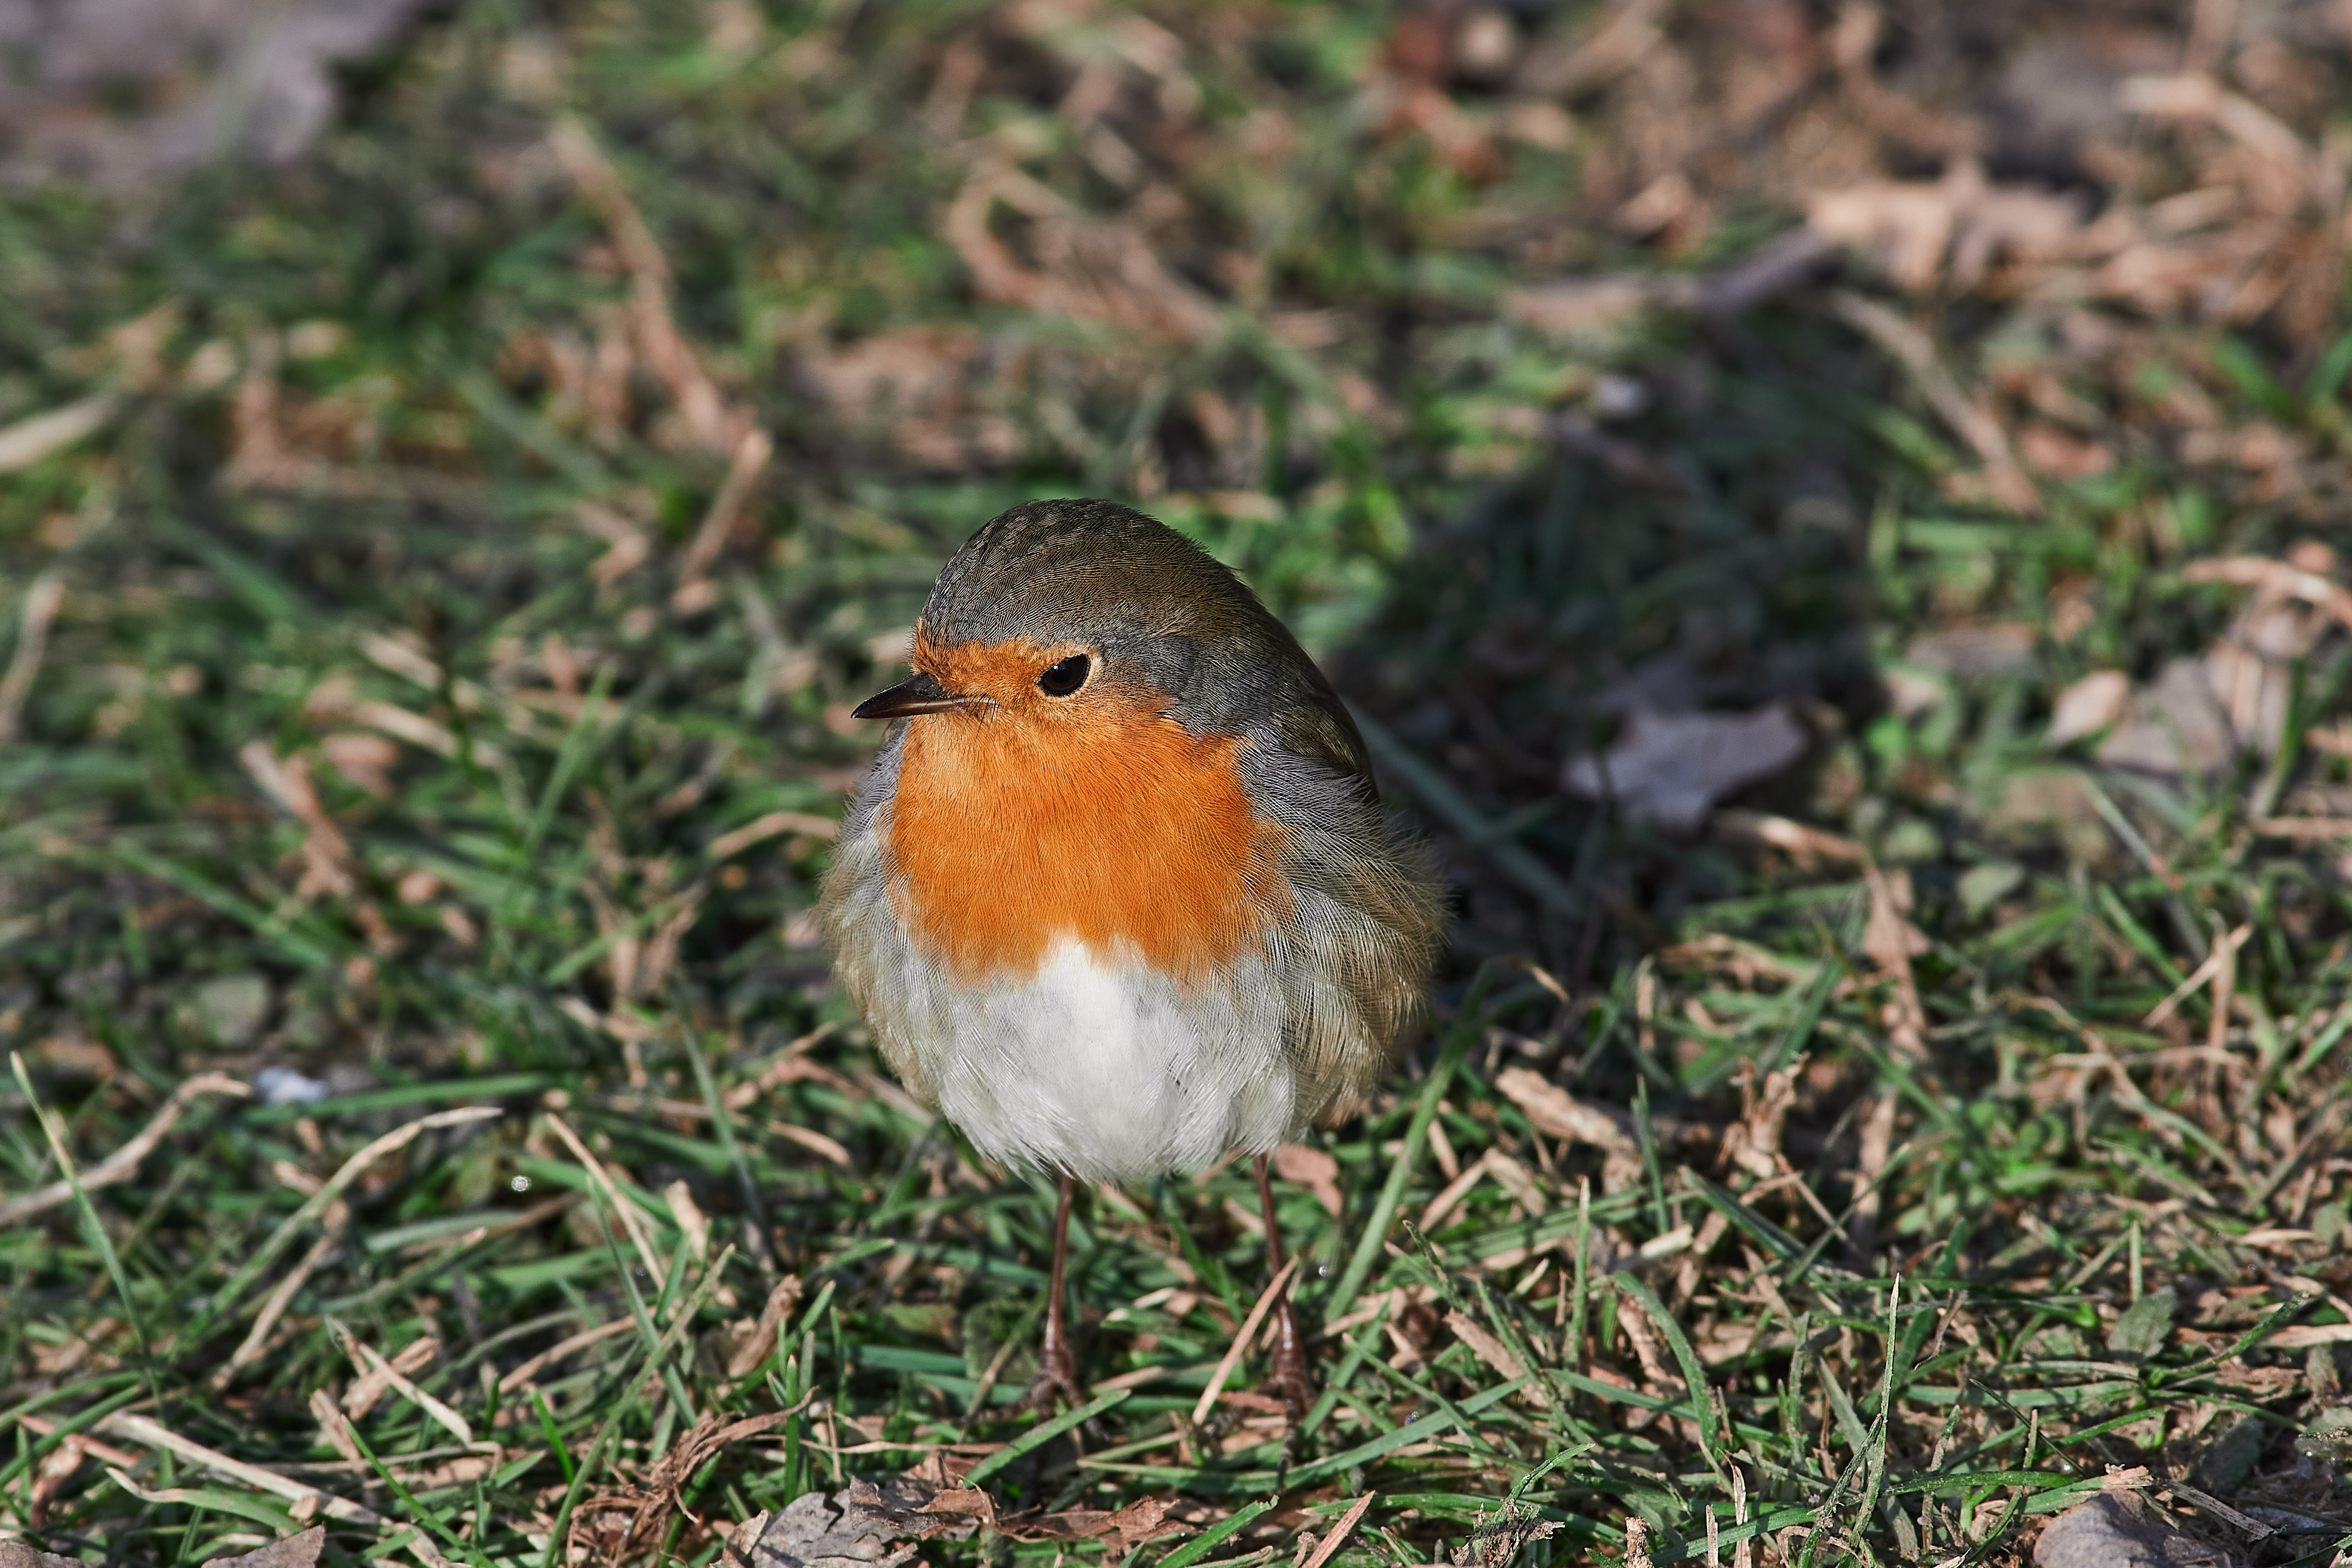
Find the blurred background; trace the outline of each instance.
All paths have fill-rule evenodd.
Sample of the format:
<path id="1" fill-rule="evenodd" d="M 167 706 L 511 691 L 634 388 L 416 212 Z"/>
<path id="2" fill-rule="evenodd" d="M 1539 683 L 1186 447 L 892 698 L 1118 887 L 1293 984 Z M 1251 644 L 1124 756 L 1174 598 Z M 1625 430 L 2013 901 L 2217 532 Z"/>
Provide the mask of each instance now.
<path id="1" fill-rule="evenodd" d="M 2341 535 L 2352 471 L 2345 312 L 2352 6 L 2347 0 L 1520 0 L 1520 4 L 867 0 L 0 0 L 0 1041 L 101 1153 L 199 1068 L 237 1072 L 284 1113 L 147 1197 L 142 1245 L 198 1244 L 206 1184 L 266 1208 L 300 1106 L 418 1104 L 456 1076 L 505 1094 L 599 1096 L 647 1193 L 683 1179 L 722 1233 L 812 1271 L 831 1210 L 906 1171 L 923 1122 L 873 1075 L 808 918 L 841 800 L 880 737 L 848 707 L 898 674 L 937 567 L 996 510 L 1037 496 L 1108 495 L 1169 521 L 1232 565 L 1290 622 L 1365 720 L 1391 803 L 1435 845 L 1456 900 L 1440 1023 L 1481 959 L 1523 958 L 1472 1053 L 1482 1084 L 1523 1068 L 1630 1118 L 1637 1098 L 1717 1133 L 1782 1068 L 1780 1109 L 1860 1269 L 1888 1247 L 2125 1224 L 2102 1192 L 2294 1232 L 2306 1254 L 2190 1251 L 2208 1280 L 2342 1264 L 2342 1028 L 2352 814 Z M 762 1145 L 798 1186 L 722 1180 L 683 1037 L 731 1084 L 803 1050 L 761 1092 L 805 1094 Z M 394 1181 L 386 1218 L 502 1204 L 553 1146 L 517 1127 Z M 1864 1193 L 1914 1132 L 2011 1152 Z M 50 1152 L 19 1119 L 0 1186 L 48 1180 Z M 2151 1101 L 2095 1087 L 2108 1048 L 2137 1051 Z M 0 1242 L 29 1292 L 72 1247 Z M 2286 1404 L 2333 1394 L 2334 1352 L 2295 1368 Z M 1337 1149 L 1349 1182 L 1378 1184 L 1376 1137 Z"/>
<path id="2" fill-rule="evenodd" d="M 820 834 L 782 831 L 712 869 L 706 846 L 780 810 L 825 814 L 875 739 L 842 706 L 891 674 L 935 565 L 985 517 L 1032 495 L 1114 495 L 1182 528 L 1246 575 L 1381 727 L 1391 791 L 1443 844 L 1466 955 L 1524 951 L 1580 988 L 1657 944 L 1683 909 L 1742 887 L 1761 809 L 1846 833 L 1953 894 L 1973 862 L 2053 867 L 2115 849 L 2091 805 L 2045 764 L 2105 757 L 2159 783 L 2277 745 L 2287 665 L 2308 657 L 2323 617 L 2216 643 L 2240 597 L 2183 591 L 2191 555 L 2300 547 L 2323 574 L 2342 482 L 2343 125 L 2333 121 L 2352 9 L 2314 5 L 1255 5 L 1150 11 L 1089 4 L 600 6 L 10 0 L 0 101 L 0 535 L 17 674 L 5 689 L 13 942 L 68 943 L 80 897 L 110 930 L 132 898 L 154 963 L 184 940 L 156 899 L 54 850 L 129 838 L 352 959 L 463 967 L 518 939 L 501 854 L 453 831 L 479 810 L 610 851 L 558 919 L 597 931 L 696 884 L 692 913 L 621 992 L 654 995 L 683 950 L 750 1008 L 802 996 L 817 965 L 798 923 Z M 628 783 L 586 797 L 545 787 L 566 735 L 605 737 L 589 695 L 632 715 Z M 232 872 L 310 812 L 347 826 L 299 896 Z M 2015 889 L 1987 871 L 1968 884 L 1979 912 Z"/>

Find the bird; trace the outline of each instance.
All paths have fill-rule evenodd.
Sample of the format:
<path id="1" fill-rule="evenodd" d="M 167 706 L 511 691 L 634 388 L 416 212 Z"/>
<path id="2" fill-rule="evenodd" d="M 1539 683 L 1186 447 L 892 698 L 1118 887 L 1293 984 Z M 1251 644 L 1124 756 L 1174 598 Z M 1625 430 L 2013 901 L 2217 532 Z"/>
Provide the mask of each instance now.
<path id="1" fill-rule="evenodd" d="M 1275 1281 L 1286 1267 L 1266 1166 L 1272 1150 L 1373 1093 L 1417 1018 L 1444 932 L 1443 896 L 1428 850 L 1385 816 L 1359 727 L 1326 675 L 1236 574 L 1176 529 L 1111 500 L 1056 498 L 1015 506 L 982 526 L 945 564 L 918 619 L 908 678 L 857 706 L 855 716 L 894 724 L 844 816 L 817 911 L 837 976 L 899 1082 L 999 1166 L 1052 1174 L 1059 1192 L 1034 1403 L 1083 1400 L 1064 1296 L 1068 1229 L 1077 1183 L 1137 1181 L 1206 1168 L 1236 1151 L 1252 1157 Z M 1271 1377 L 1294 1424 L 1312 1394 L 1306 1351 L 1286 1290 L 1274 1306 Z"/>

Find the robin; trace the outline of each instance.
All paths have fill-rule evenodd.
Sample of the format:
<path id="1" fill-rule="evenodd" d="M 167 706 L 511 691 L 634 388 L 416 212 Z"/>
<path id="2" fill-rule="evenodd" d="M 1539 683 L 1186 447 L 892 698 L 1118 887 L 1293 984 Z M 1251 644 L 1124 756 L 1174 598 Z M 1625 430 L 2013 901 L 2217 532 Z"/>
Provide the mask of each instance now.
<path id="1" fill-rule="evenodd" d="M 1060 1188 L 1036 1398 L 1082 1398 L 1064 1301 L 1064 1270 L 1075 1181 L 1129 1180 L 1203 1168 L 1236 1149 L 1254 1156 L 1271 1270 L 1285 1266 L 1265 1163 L 1269 1150 L 1375 1088 L 1420 1001 L 1442 931 L 1438 888 L 1425 855 L 1384 821 L 1360 735 L 1332 686 L 1286 629 L 1228 570 L 1179 533 L 1127 507 L 1095 499 L 1014 507 L 979 529 L 943 569 L 917 624 L 910 678 L 857 706 L 857 717 L 898 720 L 843 822 L 819 912 L 837 970 L 894 1072 L 992 1160 L 1055 1172 Z M 1296 1418 L 1308 1390 L 1305 1351 L 1286 1294 L 1274 1316 L 1275 1383 Z"/>

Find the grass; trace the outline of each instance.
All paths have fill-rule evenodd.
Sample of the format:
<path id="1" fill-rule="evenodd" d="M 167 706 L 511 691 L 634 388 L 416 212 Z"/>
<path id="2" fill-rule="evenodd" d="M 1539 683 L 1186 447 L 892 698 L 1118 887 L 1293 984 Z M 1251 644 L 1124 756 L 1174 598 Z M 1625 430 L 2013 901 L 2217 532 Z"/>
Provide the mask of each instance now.
<path id="1" fill-rule="evenodd" d="M 2344 349 L 2171 319 L 2096 363 L 2018 342 L 2044 321 L 1960 290 L 1926 302 L 1969 394 L 2022 419 L 2020 378 L 2084 400 L 2111 467 L 2032 482 L 2032 516 L 1985 500 L 1920 383 L 1811 285 L 1727 321 L 1656 307 L 1560 336 L 1514 314 L 1513 291 L 1562 273 L 1720 277 L 1790 222 L 1788 193 L 1741 164 L 1705 238 L 1677 256 L 1609 226 L 1602 136 L 1458 139 L 1379 97 L 1392 22 L 1373 8 L 1219 6 L 1180 17 L 938 5 L 673 8 L 460 6 L 352 80 L 341 121 L 287 172 L 220 171 L 123 207 L 61 187 L 0 197 L 0 427 L 100 395 L 98 428 L 0 477 L 0 1204 L 68 1184 L 0 1228 L 0 1523 L 37 1546 L 105 1563 L 202 1562 L 324 1520 L 330 1555 L 495 1565 L 717 1557 L 724 1526 L 865 1475 L 983 1481 L 998 1522 L 920 1550 L 955 1563 L 1298 1561 L 1365 1497 L 1333 1568 L 1446 1562 L 2019 1563 L 2046 1517 L 2107 1486 L 2141 1487 L 2263 1562 L 2325 1562 L 2352 1547 L 2338 1428 L 2352 1321 L 2345 1130 L 2352 924 L 2342 862 L 2344 634 L 2323 629 L 2290 659 L 2279 749 L 2180 779 L 2116 768 L 2049 733 L 2057 695 L 2102 668 L 2137 683 L 2212 643 L 2256 591 L 2195 571 L 2327 538 L 2345 479 Z M 1434 840 L 1456 894 L 1455 946 L 1392 1092 L 1292 1158 L 1276 1189 L 1325 1391 L 1297 1433 L 1251 1398 L 1253 1354 L 1203 1420 L 1192 1411 L 1265 1281 L 1246 1166 L 1088 1197 L 1072 1246 L 1092 1404 L 1083 1426 L 1020 1413 L 1053 1211 L 1049 1185 L 988 1168 L 886 1078 L 814 945 L 807 913 L 842 796 L 877 737 L 846 706 L 893 678 L 929 580 L 964 534 L 1016 498 L 1121 496 L 1201 538 L 1293 623 L 1366 716 L 1395 807 Z M 1810 758 L 1692 839 L 1558 790 L 1559 767 L 1619 722 L 1602 694 L 1673 651 L 1727 704 L 1796 703 Z M 2023 658 L 1948 659 L 1933 636 L 2023 626 Z M 1143 1500 L 1197 1533 L 1143 1540 L 1101 1517 Z M 2283 471 L 2228 456 L 2263 431 L 2296 455 Z M 182 1092 L 152 1155 L 107 1165 Z M 719 1443 L 710 1420 L 777 1419 Z"/>

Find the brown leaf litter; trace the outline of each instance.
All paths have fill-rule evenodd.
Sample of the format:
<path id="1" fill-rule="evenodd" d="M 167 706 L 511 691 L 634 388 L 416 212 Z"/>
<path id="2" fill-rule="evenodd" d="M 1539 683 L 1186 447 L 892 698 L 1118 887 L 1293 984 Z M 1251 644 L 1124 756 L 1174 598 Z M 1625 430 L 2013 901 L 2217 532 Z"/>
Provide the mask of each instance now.
<path id="1" fill-rule="evenodd" d="M 726 1556 L 730 1568 L 901 1568 L 917 1558 L 917 1543 L 934 1538 L 963 1542 L 983 1524 L 1014 1541 L 1102 1542 L 1106 1561 L 1118 1561 L 1140 1543 L 1193 1528 L 1166 1517 L 1174 1504 L 1169 1500 L 1146 1497 L 1115 1511 L 1078 1509 L 1061 1512 L 1000 1515 L 989 1492 L 959 1485 L 952 1478 L 972 1461 L 952 1462 L 936 1454 L 921 1467 L 878 1482 L 856 1477 L 829 1499 L 822 1492 L 808 1492 L 782 1510 L 757 1515 L 729 1532 Z"/>
<path id="2" fill-rule="evenodd" d="M 0 47 L 12 61 L 6 91 L 0 93 L 0 183 L 18 184 L 61 179 L 81 181 L 118 193 L 136 193 L 230 156 L 272 166 L 292 161 L 327 128 L 338 105 L 334 69 L 386 47 L 425 7 L 421 0 L 222 0 L 197 5 L 180 0 L 64 0 L 60 3 L 0 8 Z"/>
<path id="3" fill-rule="evenodd" d="M 326 1532 L 323 1526 L 313 1527 L 243 1553 L 208 1558 L 211 1568 L 314 1568 L 323 1550 Z M 37 1551 L 16 1541 L 0 1541 L 0 1568 L 86 1568 L 79 1559 Z"/>
<path id="4" fill-rule="evenodd" d="M 2112 726 L 2094 753 L 2101 763 L 2163 776 L 2210 775 L 2242 753 L 2275 756 L 2283 742 L 2295 665 L 2309 656 L 2330 627 L 2352 627 L 2352 594 L 2325 575 L 2335 560 L 2326 547 L 2312 545 L 2297 550 L 2298 562 L 2241 556 L 2193 564 L 2182 575 L 2189 581 L 2252 587 L 2253 594 L 2204 653 L 2170 660 L 2116 711 L 2113 680 L 2065 693 L 2053 722 L 2053 741 Z"/>
<path id="5" fill-rule="evenodd" d="M 1803 757 L 1811 739 L 1784 704 L 1775 702 L 1743 714 L 1674 713 L 1638 708 L 1629 716 L 1623 735 L 1603 753 L 1572 757 L 1562 769 L 1562 783 L 1570 792 L 1592 800 L 1613 799 L 1628 817 L 1653 821 L 1670 833 L 1694 832 L 1717 800 L 1748 785 L 1775 776 Z"/>
<path id="6" fill-rule="evenodd" d="M 570 1555 L 603 1549 L 607 1562 L 618 1562 L 643 1538 L 656 1531 L 673 1506 L 678 1505 L 679 1494 L 705 1463 L 735 1444 L 760 1435 L 800 1414 L 795 1408 L 730 1420 L 708 1411 L 656 1461 L 639 1485 L 601 1491 L 583 1500 L 571 1521 L 567 1547 Z"/>

